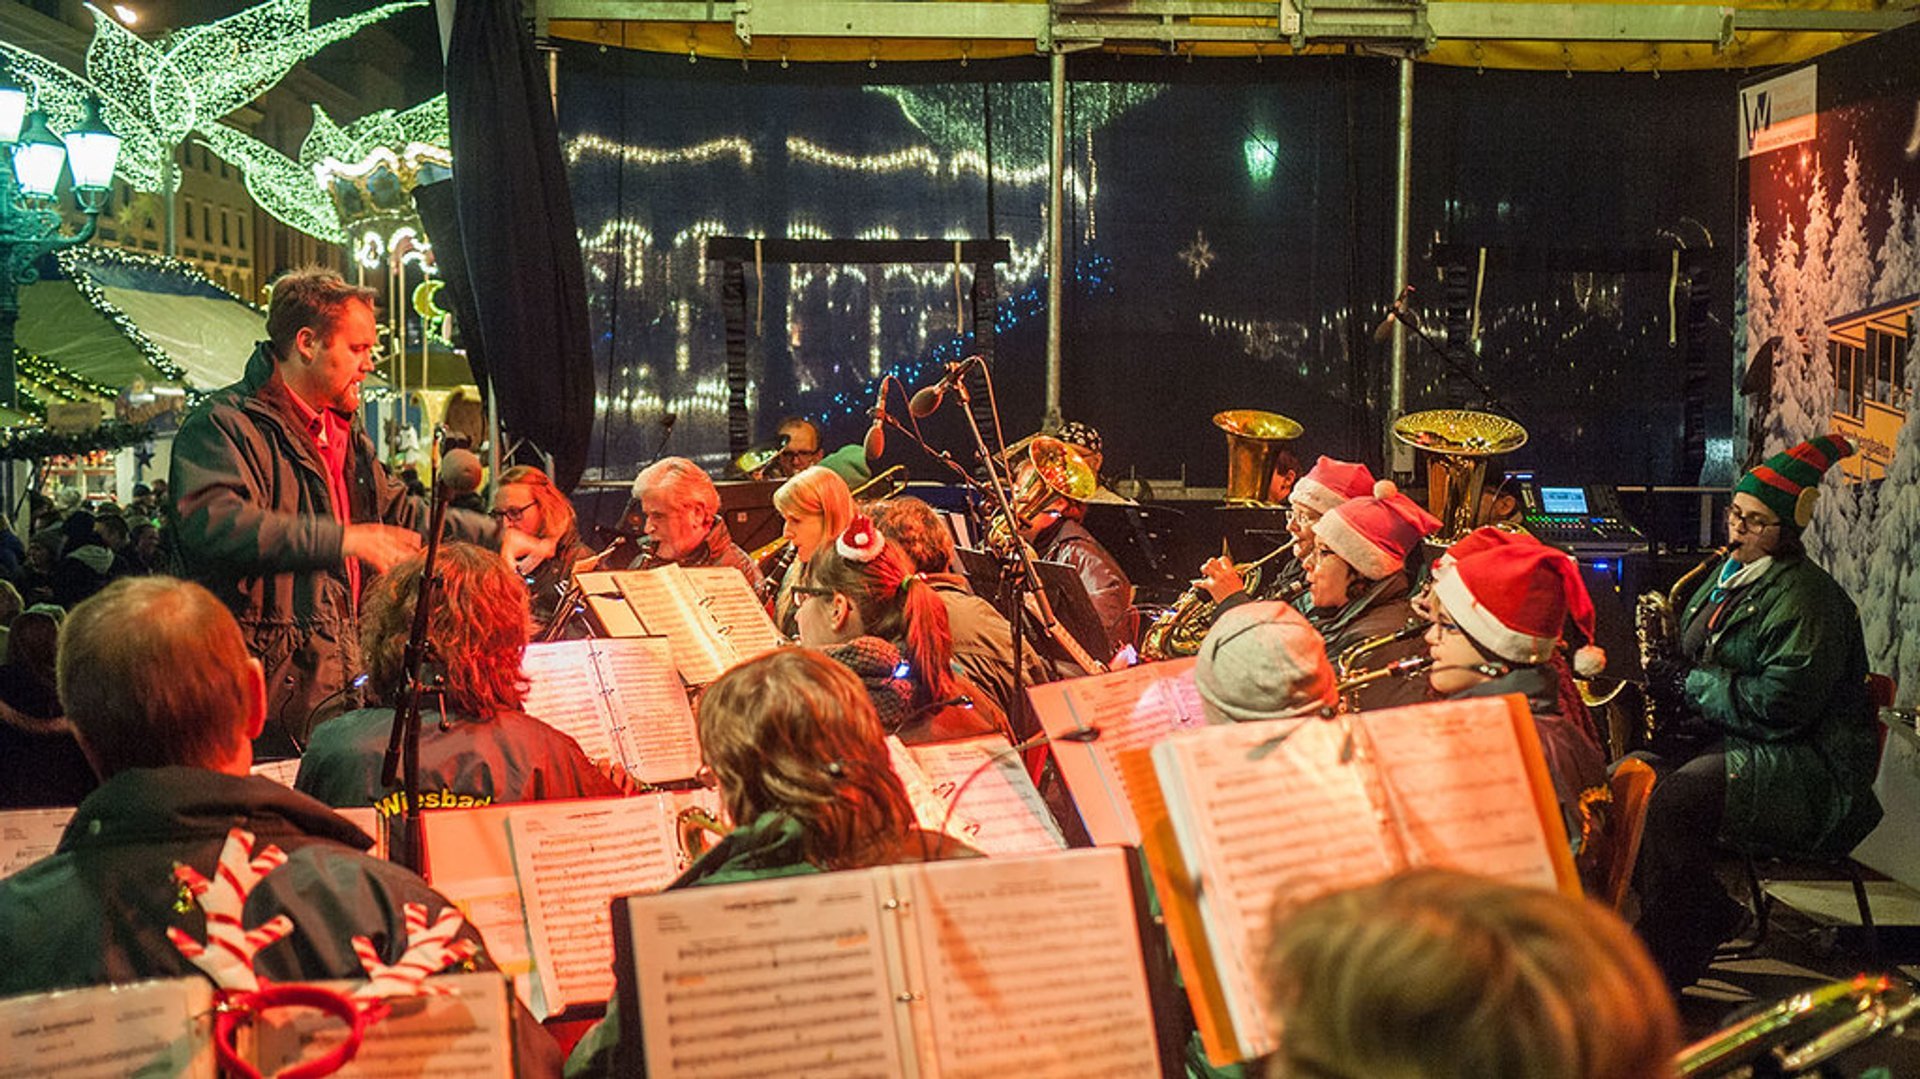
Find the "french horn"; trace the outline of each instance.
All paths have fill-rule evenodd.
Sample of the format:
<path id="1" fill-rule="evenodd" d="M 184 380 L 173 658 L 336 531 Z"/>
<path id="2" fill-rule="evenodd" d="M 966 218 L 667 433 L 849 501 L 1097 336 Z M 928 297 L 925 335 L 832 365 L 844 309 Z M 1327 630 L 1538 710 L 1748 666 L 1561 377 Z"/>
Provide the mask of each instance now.
<path id="1" fill-rule="evenodd" d="M 1402 416 L 1391 428 L 1397 440 L 1428 453 L 1428 510 L 1443 523 L 1439 531 L 1425 541 L 1435 547 L 1447 547 L 1484 523 L 1481 499 L 1489 459 L 1514 451 L 1525 445 L 1529 433 L 1516 421 L 1492 414 L 1465 410 L 1432 410 Z"/>
<path id="2" fill-rule="evenodd" d="M 1159 660 L 1193 656 L 1217 617 L 1217 603 L 1201 586 L 1195 586 L 1155 617 L 1142 636 L 1140 654 L 1144 659 Z M 1307 582 L 1303 576 L 1284 589 L 1274 586 L 1281 568 L 1273 562 L 1293 545 L 1290 540 L 1254 561 L 1235 566 L 1242 577 L 1245 593 L 1257 599 L 1291 602 L 1305 591 Z"/>

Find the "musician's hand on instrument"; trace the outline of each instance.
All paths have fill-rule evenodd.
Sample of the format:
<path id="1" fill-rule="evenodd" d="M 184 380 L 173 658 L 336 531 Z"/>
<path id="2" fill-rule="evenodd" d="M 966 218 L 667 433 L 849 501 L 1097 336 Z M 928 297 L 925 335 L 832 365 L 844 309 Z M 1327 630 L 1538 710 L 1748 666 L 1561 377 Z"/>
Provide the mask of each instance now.
<path id="1" fill-rule="evenodd" d="M 514 529 L 503 529 L 501 539 L 501 553 L 522 573 L 528 572 L 554 554 L 557 549 L 557 540 L 545 539 Z"/>
<path id="2" fill-rule="evenodd" d="M 341 549 L 343 558 L 354 558 L 364 563 L 378 573 L 385 573 L 394 565 L 420 550 L 422 543 L 420 535 L 412 530 L 378 523 L 348 524 L 343 531 Z"/>
<path id="3" fill-rule="evenodd" d="M 645 787 L 635 779 L 627 770 L 608 758 L 590 758 L 591 763 L 595 769 L 605 776 L 619 788 L 623 796 L 634 796 L 645 792 Z"/>
<path id="4" fill-rule="evenodd" d="M 1204 563 L 1201 570 L 1202 576 L 1196 585 L 1204 590 L 1216 603 L 1245 588 L 1244 577 L 1232 561 L 1224 556 L 1215 556 Z"/>

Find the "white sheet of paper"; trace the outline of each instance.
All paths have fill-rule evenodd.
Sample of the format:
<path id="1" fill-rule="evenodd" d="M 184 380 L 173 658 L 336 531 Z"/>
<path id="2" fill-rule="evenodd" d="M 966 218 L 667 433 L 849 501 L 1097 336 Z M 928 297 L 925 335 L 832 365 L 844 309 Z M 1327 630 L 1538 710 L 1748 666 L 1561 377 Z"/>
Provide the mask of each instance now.
<path id="1" fill-rule="evenodd" d="M 1029 776 L 1021 758 L 1001 735 L 985 735 L 967 739 L 905 747 L 942 805 L 952 808 L 964 831 L 953 831 L 954 837 L 989 855 L 1037 853 L 1065 849 L 1065 840 Z"/>
<path id="2" fill-rule="evenodd" d="M 882 914 L 868 873 L 831 873 L 652 895 L 628 904 L 649 1075 L 656 1078 L 746 1079 L 779 1074 L 844 1079 L 911 1074 L 896 1025 L 898 1004 L 890 984 Z"/>
<path id="3" fill-rule="evenodd" d="M 1054 739 L 1052 748 L 1064 779 L 1093 841 L 1103 845 L 1139 845 L 1140 836 L 1127 786 L 1117 762 L 1121 750 L 1154 744 L 1176 732 L 1206 725 L 1192 677 L 1192 658 L 1137 666 L 1120 671 L 1046 684 L 1029 689 L 1030 699 L 1047 734 Z M 1091 727 L 1100 731 L 1096 740 L 1082 743 L 1063 740 L 1065 736 Z"/>
<path id="4" fill-rule="evenodd" d="M 24 809 L 0 811 L 0 880 L 53 853 L 76 810 L 72 807 Z"/>
<path id="5" fill-rule="evenodd" d="M 500 973 L 444 974 L 431 980 L 439 994 L 393 1000 L 389 1014 L 370 1027 L 354 1059 L 334 1074 L 342 1079 L 409 1079 L 429 1075 L 456 1075 L 463 1079 L 514 1079 L 509 985 Z M 329 1051 L 342 1042 L 346 1027 L 330 1016 L 303 1008 L 267 1012 L 254 1020 L 251 1059 L 266 1076 Z M 327 982 L 321 984 L 349 992 L 361 982 Z"/>
<path id="6" fill-rule="evenodd" d="M 1101 847 L 1037 857 L 945 862 L 895 868 L 912 882 L 913 922 L 926 964 L 925 994 L 932 1019 L 933 1045 L 922 1047 L 922 1060 L 943 1079 L 1003 1079 L 1007 1077 L 1152 1076 L 1159 1074 L 1158 1051 L 1127 868 L 1128 851 Z"/>
<path id="7" fill-rule="evenodd" d="M 212 986 L 198 976 L 20 996 L 0 1001 L 0 1079 L 37 1079 L 53 1075 L 66 1079 L 118 1079 L 129 1075 L 148 1079 L 216 1079 L 211 1032 Z"/>

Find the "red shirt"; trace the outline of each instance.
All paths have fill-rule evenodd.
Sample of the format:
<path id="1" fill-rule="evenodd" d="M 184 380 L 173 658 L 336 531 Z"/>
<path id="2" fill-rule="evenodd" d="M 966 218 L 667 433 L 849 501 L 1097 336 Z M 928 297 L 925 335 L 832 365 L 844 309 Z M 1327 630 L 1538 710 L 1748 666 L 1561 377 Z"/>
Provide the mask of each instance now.
<path id="1" fill-rule="evenodd" d="M 352 452 L 352 437 L 349 419 L 331 408 L 316 410 L 285 384 L 277 369 L 271 377 L 280 383 L 316 448 L 324 465 L 333 516 L 344 526 L 351 524 L 350 482 L 348 476 Z M 356 559 L 344 559 L 350 590 L 356 604 L 360 593 L 361 566 Z"/>

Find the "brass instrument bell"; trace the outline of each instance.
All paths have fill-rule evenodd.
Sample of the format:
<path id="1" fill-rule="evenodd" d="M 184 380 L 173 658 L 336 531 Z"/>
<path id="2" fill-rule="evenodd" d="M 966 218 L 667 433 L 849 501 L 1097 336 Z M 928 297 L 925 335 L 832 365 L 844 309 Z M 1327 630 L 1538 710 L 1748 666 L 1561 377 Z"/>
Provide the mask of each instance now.
<path id="1" fill-rule="evenodd" d="M 753 478 L 759 478 L 761 473 L 779 457 L 784 447 L 784 439 L 780 442 L 767 443 L 750 448 L 735 458 L 734 463 L 736 469 L 743 475 Z"/>
<path id="2" fill-rule="evenodd" d="M 1010 500 L 1014 515 L 1024 527 L 1054 501 L 1084 502 L 1094 493 L 1097 483 L 1095 472 L 1078 449 L 1062 441 L 1043 434 L 1022 441 L 1017 451 L 1010 450 L 1008 458 L 1014 485 Z M 1005 535 L 1006 523 L 1001 515 L 995 515 L 989 525 L 988 541 L 998 549 L 1009 549 L 1013 538 Z"/>
<path id="3" fill-rule="evenodd" d="M 1219 412 L 1212 417 L 1212 423 L 1226 434 L 1228 443 L 1227 503 L 1231 505 L 1270 505 L 1267 495 L 1283 443 L 1298 438 L 1304 429 L 1301 424 L 1281 414 L 1253 409 L 1236 409 Z"/>
<path id="4" fill-rule="evenodd" d="M 1527 442 L 1528 434 L 1519 423 L 1501 416 L 1466 410 L 1432 410 L 1407 415 L 1394 422 L 1393 435 L 1400 441 L 1428 453 L 1428 510 L 1443 523 L 1439 531 L 1425 541 L 1437 547 L 1448 547 L 1483 523 L 1480 505 L 1488 459 L 1517 450 Z"/>

